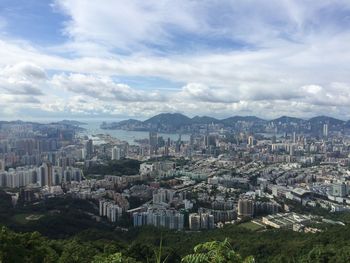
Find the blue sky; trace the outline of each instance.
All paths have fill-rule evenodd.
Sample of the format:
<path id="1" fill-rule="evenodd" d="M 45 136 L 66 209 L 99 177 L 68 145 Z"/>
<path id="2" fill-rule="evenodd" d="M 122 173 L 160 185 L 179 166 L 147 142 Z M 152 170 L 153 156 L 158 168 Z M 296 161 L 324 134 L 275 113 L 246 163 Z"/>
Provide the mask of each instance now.
<path id="1" fill-rule="evenodd" d="M 272 0 L 268 1 L 250 0 L 179 0 L 119 1 L 113 0 L 95 1 L 73 0 L 2 0 L 0 4 L 0 93 L 0 114 L 4 119 L 79 118 L 109 119 L 114 118 L 145 118 L 161 112 L 180 112 L 190 116 L 205 115 L 224 117 L 235 115 L 256 115 L 267 119 L 285 115 L 308 117 L 324 114 L 350 120 L 350 2 L 346 0 L 321 0 L 317 1 L 287 0 Z"/>

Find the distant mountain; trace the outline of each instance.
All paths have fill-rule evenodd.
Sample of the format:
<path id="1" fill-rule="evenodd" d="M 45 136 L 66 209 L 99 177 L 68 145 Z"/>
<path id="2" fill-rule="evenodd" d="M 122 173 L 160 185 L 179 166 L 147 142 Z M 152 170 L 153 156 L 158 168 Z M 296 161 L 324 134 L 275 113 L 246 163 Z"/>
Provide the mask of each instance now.
<path id="1" fill-rule="evenodd" d="M 335 126 L 344 125 L 346 122 L 342 120 L 331 117 L 325 116 L 316 116 L 318 117 L 314 117 L 308 120 L 312 124 L 316 124 L 314 125 L 320 124 L 318 125 L 328 123 L 330 125 Z"/>
<path id="2" fill-rule="evenodd" d="M 345 122 L 344 127 L 349 128 L 350 128 L 350 120 Z"/>
<path id="3" fill-rule="evenodd" d="M 15 125 L 17 124 L 21 125 L 28 124 L 38 126 L 43 124 L 41 124 L 36 122 L 24 121 L 18 120 L 14 120 L 16 121 L 0 121 L 0 125 L 5 124 Z"/>
<path id="4" fill-rule="evenodd" d="M 286 116 L 282 116 L 276 119 L 271 120 L 270 122 L 272 122 L 276 124 L 285 124 L 296 123 L 298 124 L 303 123 L 306 121 L 303 119 L 294 117 Z"/>
<path id="5" fill-rule="evenodd" d="M 222 120 L 220 121 L 226 125 L 231 125 L 237 122 L 244 122 L 259 123 L 263 123 L 267 121 L 255 116 L 232 116 L 234 117 L 230 117 Z"/>
<path id="6" fill-rule="evenodd" d="M 124 120 L 119 122 L 115 122 L 109 123 L 103 122 L 100 126 L 100 128 L 105 129 L 115 129 L 134 130 L 143 130 L 143 122 L 135 119 L 127 119 L 129 120 Z"/>
<path id="7" fill-rule="evenodd" d="M 191 124 L 191 119 L 188 117 L 182 114 L 178 113 L 162 113 L 144 121 L 144 124 L 147 124 L 152 126 L 161 125 L 169 126 L 178 127 Z"/>
<path id="8" fill-rule="evenodd" d="M 269 123 L 274 123 L 279 131 L 290 131 L 290 129 L 295 129 L 297 125 L 300 132 L 304 130 L 308 133 L 310 125 L 314 127 L 325 123 L 329 123 L 331 127 L 337 126 L 350 127 L 350 121 L 346 122 L 335 118 L 324 116 L 318 116 L 307 120 L 295 117 L 287 116 L 283 116 L 269 121 L 253 116 L 234 116 L 220 120 L 209 116 L 196 116 L 191 118 L 179 113 L 161 113 L 150 118 L 144 121 L 142 121 L 131 119 L 118 122 L 106 123 L 105 122 L 101 124 L 101 129 L 113 129 L 136 130 L 140 130 L 144 131 L 155 130 L 163 132 L 191 131 L 196 128 L 194 125 L 220 124 L 226 127 L 242 127 L 251 129 L 255 132 L 263 132 L 270 128 L 266 126 Z M 248 127 L 245 123 L 249 123 Z"/>
<path id="9" fill-rule="evenodd" d="M 210 124 L 215 123 L 213 124 L 221 123 L 221 121 L 215 118 L 207 116 L 196 116 L 192 118 L 191 121 L 194 124 Z"/>
<path id="10" fill-rule="evenodd" d="M 197 116 L 190 118 L 182 114 L 178 113 L 161 113 L 150 118 L 144 121 L 140 121 L 132 119 L 127 120 L 119 122 L 106 123 L 102 123 L 100 127 L 103 129 L 114 129 L 137 130 L 143 130 L 145 131 L 154 129 L 155 130 L 166 132 L 172 132 L 182 130 L 182 131 L 186 130 L 189 131 L 193 128 L 192 125 L 199 125 L 220 124 L 224 126 L 232 126 L 239 122 L 248 122 L 253 125 L 259 125 L 267 123 L 267 121 L 257 117 L 253 116 L 235 116 L 221 120 L 213 117 L 207 116 Z"/>
<path id="11" fill-rule="evenodd" d="M 0 123 L 7 124 L 20 124 L 33 123 L 31 122 L 27 122 L 19 120 L 15 120 L 13 121 L 0 121 Z"/>
<path id="12" fill-rule="evenodd" d="M 118 124 L 123 125 L 133 125 L 142 124 L 142 121 L 141 121 L 134 119 L 127 119 L 129 120 L 125 120 L 118 122 Z"/>

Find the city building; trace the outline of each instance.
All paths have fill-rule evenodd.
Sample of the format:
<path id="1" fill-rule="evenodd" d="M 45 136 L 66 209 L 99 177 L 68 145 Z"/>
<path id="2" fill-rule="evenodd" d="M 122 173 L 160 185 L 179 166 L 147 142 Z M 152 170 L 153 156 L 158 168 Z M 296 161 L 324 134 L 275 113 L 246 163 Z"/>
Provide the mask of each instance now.
<path id="1" fill-rule="evenodd" d="M 244 199 L 239 199 L 238 204 L 238 216 L 241 217 L 253 217 L 254 213 L 254 201 L 250 199 L 242 198 Z"/>

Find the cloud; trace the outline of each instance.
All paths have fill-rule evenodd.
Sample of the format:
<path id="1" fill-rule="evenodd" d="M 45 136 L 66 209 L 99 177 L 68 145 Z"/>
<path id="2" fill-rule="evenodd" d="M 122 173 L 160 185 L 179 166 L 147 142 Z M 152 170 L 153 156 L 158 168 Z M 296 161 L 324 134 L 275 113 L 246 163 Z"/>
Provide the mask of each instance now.
<path id="1" fill-rule="evenodd" d="M 172 1 L 134 1 L 120 2 L 111 0 L 107 0 L 102 4 L 92 1 L 88 2 L 84 1 L 59 0 L 55 2 L 55 8 L 63 12 L 71 18 L 65 24 L 64 33 L 66 34 L 77 43 L 93 42 L 105 47 L 113 48 L 116 47 L 129 51 L 141 45 L 154 44 L 167 44 L 170 37 L 168 27 L 173 26 L 182 30 L 194 31 L 199 29 L 199 22 L 194 19 L 193 14 L 196 4 L 189 1 L 182 1 L 175 3 Z"/>
<path id="2" fill-rule="evenodd" d="M 181 91 L 180 96 L 184 99 L 206 102 L 219 103 L 229 103 L 238 102 L 239 100 L 235 93 L 230 93 L 229 90 L 221 89 L 213 89 L 208 87 L 208 86 L 198 83 L 189 83 L 182 88 L 182 93 Z"/>
<path id="3" fill-rule="evenodd" d="M 44 69 L 32 63 L 26 62 L 22 62 L 11 66 L 6 66 L 2 71 L 2 75 L 4 75 L 8 77 L 9 78 L 20 78 L 24 80 L 44 80 L 47 78 L 46 73 Z"/>
<path id="4" fill-rule="evenodd" d="M 31 95 L 35 96 L 39 95 L 43 95 L 43 93 L 40 88 L 33 86 L 33 84 L 26 82 L 2 82 L 0 85 L 0 89 L 1 89 L 7 93 L 9 94 L 20 95 Z"/>
<path id="5" fill-rule="evenodd" d="M 112 79 L 108 77 L 88 75 L 82 74 L 60 74 L 53 76 L 51 83 L 61 89 L 66 89 L 71 92 L 85 95 L 89 97 L 96 98 L 103 101 L 123 101 L 127 102 L 146 101 L 162 101 L 165 99 L 165 95 L 157 92 L 157 91 L 146 92 L 141 90 L 137 90 L 132 88 L 125 84 L 115 83 Z"/>
<path id="6" fill-rule="evenodd" d="M 0 94 L 1 98 L 1 104 L 38 104 L 41 102 L 35 97 L 33 96 L 20 95 L 6 94 Z M 10 105 L 6 105 L 8 106 Z"/>
<path id="7" fill-rule="evenodd" d="M 177 111 L 192 115 L 202 114 L 224 116 L 235 114 L 244 114 L 272 117 L 285 114 L 299 116 L 323 114 L 350 118 L 350 80 L 349 76 L 350 66 L 350 3 L 346 0 L 301 1 L 273 0 L 268 2 L 239 0 L 225 1 L 206 0 L 202 1 L 142 1 L 132 0 L 124 2 L 108 0 L 103 4 L 92 1 L 55 0 L 54 10 L 65 14 L 61 30 L 65 41 L 49 46 L 41 46 L 33 39 L 16 38 L 10 35 L 0 35 L 0 93 L 8 96 L 6 101 L 16 103 L 13 96 L 27 96 L 28 101 L 39 102 L 23 107 L 38 112 L 91 116 L 130 116 L 141 117 L 167 111 Z M 171 91 L 166 84 L 171 82 Z M 9 102 L 5 107 L 13 107 Z M 161 85 L 155 80 L 162 80 Z"/>
<path id="8" fill-rule="evenodd" d="M 219 44 L 218 40 L 225 41 L 229 40 L 250 47 L 270 47 L 280 43 L 285 43 L 290 41 L 303 42 L 305 37 L 341 28 L 344 20 L 350 9 L 349 1 L 343 0 L 328 0 L 313 2 L 282 0 L 273 0 L 268 2 L 239 0 L 219 1 L 206 0 L 202 1 L 194 1 L 180 0 L 175 2 L 170 0 L 160 1 L 154 0 L 146 1 L 130 0 L 126 2 L 107 0 L 102 6 L 99 2 L 78 0 L 55 0 L 55 8 L 67 15 L 70 19 L 65 23 L 64 32 L 76 43 L 95 43 L 111 49 L 118 48 L 132 52 L 146 49 L 158 53 L 163 48 L 174 51 L 179 50 L 193 51 L 191 40 L 204 40 L 208 43 Z M 183 41 L 188 45 L 182 45 Z"/>
<path id="9" fill-rule="evenodd" d="M 0 92 L 11 95 L 19 97 L 18 103 L 26 102 L 27 101 L 31 103 L 40 101 L 34 97 L 37 96 L 44 95 L 40 86 L 46 79 L 46 75 L 45 71 L 41 68 L 33 64 L 24 62 L 10 66 L 7 66 L 1 69 L 0 70 Z M 23 99 L 25 96 L 29 96 L 27 100 Z"/>

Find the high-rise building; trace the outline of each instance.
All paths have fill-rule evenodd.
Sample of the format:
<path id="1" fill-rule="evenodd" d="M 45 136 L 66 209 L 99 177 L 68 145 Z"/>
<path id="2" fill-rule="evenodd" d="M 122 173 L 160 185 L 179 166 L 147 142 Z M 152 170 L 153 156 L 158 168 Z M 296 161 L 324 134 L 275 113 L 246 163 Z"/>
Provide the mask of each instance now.
<path id="1" fill-rule="evenodd" d="M 0 159 L 0 172 L 5 171 L 5 161 L 2 159 Z"/>
<path id="2" fill-rule="evenodd" d="M 171 209 L 150 209 L 146 212 L 139 212 L 133 213 L 133 222 L 134 226 L 151 225 L 158 227 L 163 227 L 171 229 L 182 230 L 184 226 L 184 215 L 181 213 L 175 210 Z"/>
<path id="3" fill-rule="evenodd" d="M 90 158 L 93 154 L 93 140 L 90 139 L 86 141 L 85 146 L 85 153 L 87 158 Z"/>
<path id="4" fill-rule="evenodd" d="M 253 147 L 254 145 L 254 137 L 253 136 L 249 136 L 248 139 L 248 145 L 249 147 Z"/>
<path id="5" fill-rule="evenodd" d="M 39 182 L 41 186 L 50 186 L 54 185 L 53 178 L 53 171 L 52 166 L 50 163 L 46 162 L 42 164 L 43 165 L 39 167 Z"/>
<path id="6" fill-rule="evenodd" d="M 296 132 L 293 132 L 293 143 L 296 143 L 297 138 L 296 137 Z"/>
<path id="7" fill-rule="evenodd" d="M 122 208 L 120 207 L 112 201 L 110 201 L 102 199 L 102 200 L 99 201 L 99 215 L 107 218 L 108 221 L 113 222 L 117 222 L 120 218 L 122 215 Z"/>
<path id="8" fill-rule="evenodd" d="M 117 146 L 116 146 L 112 148 L 112 158 L 110 159 L 115 160 L 120 160 L 121 158 L 121 154 L 122 156 L 121 152 L 121 148 Z"/>
<path id="9" fill-rule="evenodd" d="M 158 146 L 158 137 L 157 132 L 151 131 L 150 130 L 149 137 L 150 151 L 150 155 L 157 154 Z"/>
<path id="10" fill-rule="evenodd" d="M 252 217 L 254 214 L 254 202 L 253 200 L 244 198 L 245 199 L 239 199 L 238 204 L 238 215 L 242 217 Z"/>
<path id="11" fill-rule="evenodd" d="M 292 157 L 294 155 L 295 147 L 294 145 L 290 145 L 289 152 L 289 153 Z"/>
<path id="12" fill-rule="evenodd" d="M 199 214 L 195 213 L 189 215 L 189 228 L 192 230 L 199 230 L 201 225 L 201 219 Z"/>
<path id="13" fill-rule="evenodd" d="M 133 225 L 136 227 L 146 225 L 148 224 L 148 213 L 146 212 L 138 212 L 133 214 Z"/>
<path id="14" fill-rule="evenodd" d="M 153 195 L 153 203 L 155 204 L 168 203 L 172 201 L 174 196 L 174 191 L 172 190 L 164 189 L 160 189 L 155 193 Z"/>
<path id="15" fill-rule="evenodd" d="M 328 137 L 328 125 L 326 122 L 323 126 L 323 135 L 324 137 Z"/>
<path id="16" fill-rule="evenodd" d="M 208 229 L 212 229 L 215 227 L 214 220 L 214 216 L 208 213 L 191 213 L 189 216 L 189 228 L 192 230 Z"/>

